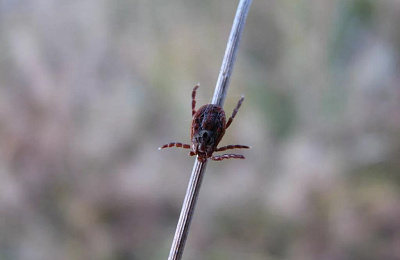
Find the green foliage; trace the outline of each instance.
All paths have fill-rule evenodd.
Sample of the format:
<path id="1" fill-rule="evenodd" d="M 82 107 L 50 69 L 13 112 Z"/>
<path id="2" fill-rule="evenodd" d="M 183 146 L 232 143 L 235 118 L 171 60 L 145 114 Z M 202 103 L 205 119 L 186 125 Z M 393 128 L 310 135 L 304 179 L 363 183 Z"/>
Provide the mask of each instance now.
<path id="1" fill-rule="evenodd" d="M 270 87 L 266 85 L 259 85 L 249 89 L 251 91 L 250 94 L 255 101 L 258 105 L 264 115 L 267 122 L 267 127 L 270 127 L 275 138 L 279 139 L 283 139 L 290 135 L 294 128 L 296 121 L 296 117 L 294 100 L 290 92 L 283 89 L 275 88 Z"/>

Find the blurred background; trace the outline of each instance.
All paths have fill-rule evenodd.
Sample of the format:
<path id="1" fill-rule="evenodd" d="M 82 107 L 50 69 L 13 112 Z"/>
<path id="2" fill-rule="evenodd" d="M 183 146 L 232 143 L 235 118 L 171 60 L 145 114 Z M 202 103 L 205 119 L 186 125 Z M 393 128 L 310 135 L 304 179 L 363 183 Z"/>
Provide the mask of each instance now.
<path id="1" fill-rule="evenodd" d="M 191 90 L 200 81 L 197 106 L 210 103 L 238 1 L 221 1 L 36 0 L 2 0 L 0 7 L 0 260 L 92 259 L 110 260 L 167 258 L 194 160 L 182 149 L 156 150 L 163 144 L 175 141 L 190 143 Z M 265 0 L 254 1 L 249 13 L 224 109 L 230 114 L 242 94 L 246 99 L 220 145 L 237 144 L 252 145 L 252 150 L 236 151 L 245 155 L 247 159 L 209 162 L 184 254 L 184 259 L 333 259 L 400 259 L 400 0 Z"/>

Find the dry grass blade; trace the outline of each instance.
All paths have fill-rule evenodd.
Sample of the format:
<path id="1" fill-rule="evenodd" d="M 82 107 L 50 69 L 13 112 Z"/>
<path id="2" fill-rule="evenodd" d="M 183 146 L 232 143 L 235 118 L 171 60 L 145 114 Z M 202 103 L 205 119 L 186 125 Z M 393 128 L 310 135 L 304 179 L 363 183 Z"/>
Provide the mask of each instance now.
<path id="1" fill-rule="evenodd" d="M 184 200 L 170 252 L 168 260 L 178 260 L 182 258 L 184 248 L 194 210 L 201 185 L 203 176 L 207 165 L 207 161 L 201 162 L 196 159 L 194 165 L 186 194 Z M 235 59 L 243 29 L 246 20 L 247 14 L 251 4 L 252 0 L 241 0 L 239 3 L 231 31 L 218 79 L 212 101 L 211 103 L 223 107 L 229 84 L 230 77 L 234 66 Z"/>

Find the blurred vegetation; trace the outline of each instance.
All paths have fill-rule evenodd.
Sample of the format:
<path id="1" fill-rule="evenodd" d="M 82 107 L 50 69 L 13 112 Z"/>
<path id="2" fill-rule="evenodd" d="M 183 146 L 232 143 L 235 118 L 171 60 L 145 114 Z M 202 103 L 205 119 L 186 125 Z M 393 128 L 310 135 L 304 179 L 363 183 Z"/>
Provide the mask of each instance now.
<path id="1" fill-rule="evenodd" d="M 35 1 L 0 1 L 0 259 L 44 260 L 49 259 L 166 259 L 168 254 L 194 158 L 187 156 L 187 151 L 176 149 L 157 151 L 158 146 L 173 141 L 189 142 L 191 89 L 199 81 L 198 107 L 211 99 L 237 3 L 230 1 L 127 1 L 123 0 Z M 366 259 L 400 259 L 400 91 L 399 87 L 400 31 L 400 2 L 387 0 L 310 0 L 290 1 L 269 0 L 254 2 L 250 10 L 225 106 L 229 115 L 242 94 L 247 98 L 221 144 L 243 144 L 252 146 L 252 150 L 242 151 L 246 159 L 209 163 L 184 254 L 184 259 Z"/>

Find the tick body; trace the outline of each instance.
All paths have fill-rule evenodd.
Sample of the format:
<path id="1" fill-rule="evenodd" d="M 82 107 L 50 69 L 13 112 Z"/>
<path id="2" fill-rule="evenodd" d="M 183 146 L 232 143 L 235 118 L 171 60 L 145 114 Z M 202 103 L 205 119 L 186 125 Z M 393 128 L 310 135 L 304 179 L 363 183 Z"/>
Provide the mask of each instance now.
<path id="1" fill-rule="evenodd" d="M 224 110 L 220 107 L 212 104 L 208 104 L 201 107 L 196 111 L 195 109 L 196 103 L 195 97 L 198 85 L 193 89 L 192 96 L 192 112 L 191 135 L 191 145 L 173 142 L 173 143 L 166 144 L 159 148 L 160 149 L 172 147 L 179 147 L 187 149 L 191 149 L 189 153 L 190 156 L 197 155 L 199 161 L 204 162 L 209 158 L 216 161 L 220 161 L 224 159 L 234 158 L 235 159 L 244 159 L 244 155 L 232 154 L 225 154 L 217 156 L 213 156 L 213 152 L 224 151 L 230 149 L 246 148 L 245 149 L 251 148 L 249 146 L 241 145 L 230 145 L 217 148 L 218 145 L 225 133 L 225 131 L 231 124 L 244 99 L 244 96 L 240 99 L 230 118 L 226 121 L 226 116 Z"/>

